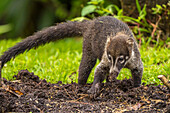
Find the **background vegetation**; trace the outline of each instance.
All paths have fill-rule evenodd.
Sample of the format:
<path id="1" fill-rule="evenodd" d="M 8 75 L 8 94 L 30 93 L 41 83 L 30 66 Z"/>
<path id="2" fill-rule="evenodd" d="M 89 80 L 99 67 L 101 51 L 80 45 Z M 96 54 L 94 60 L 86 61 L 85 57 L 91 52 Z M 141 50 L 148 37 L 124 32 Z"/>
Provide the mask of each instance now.
<path id="1" fill-rule="evenodd" d="M 149 22 L 146 18 L 147 13 L 146 10 L 146 5 L 143 7 L 140 6 L 138 0 L 136 2 L 138 13 L 137 12 L 138 17 L 136 18 L 125 16 L 121 8 L 119 0 L 114 0 L 114 2 L 111 0 L 80 0 L 82 1 L 74 0 L 12 0 L 5 0 L 0 2 L 0 46 L 0 55 L 10 47 L 14 45 L 25 37 L 32 34 L 34 32 L 46 27 L 62 21 L 72 20 L 76 20 L 80 21 L 84 19 L 91 19 L 96 17 L 101 16 L 109 15 L 119 19 L 127 23 L 130 27 L 134 33 L 139 44 L 142 60 L 144 63 L 144 71 L 143 78 L 142 82 L 156 84 L 160 84 L 159 80 L 157 79 L 157 75 L 162 74 L 169 77 L 170 71 L 170 39 L 168 36 L 166 40 L 161 39 L 160 29 L 158 25 L 159 22 L 154 24 Z M 12 60 L 5 65 L 2 71 L 2 76 L 8 79 L 13 79 L 12 76 L 20 70 L 27 69 L 31 72 L 33 72 L 41 78 L 43 79 L 47 79 L 47 81 L 55 83 L 59 80 L 65 82 L 63 83 L 77 82 L 78 74 L 78 68 L 80 63 L 82 51 L 82 38 L 76 38 L 74 39 L 67 39 L 56 42 L 53 42 L 35 50 L 30 50 L 30 51 L 16 57 L 15 60 Z M 157 5 L 156 8 L 151 9 L 154 15 L 160 16 L 165 16 L 169 17 L 170 13 L 169 6 L 170 8 L 170 2 L 164 5 Z M 124 68 L 119 75 L 118 79 L 130 78 L 131 76 L 130 71 Z M 87 82 L 93 82 L 94 68 Z"/>
<path id="2" fill-rule="evenodd" d="M 5 26 L 0 26 L 0 30 L 0 34 L 5 33 L 2 37 L 1 35 L 0 38 L 10 38 L 25 37 L 43 28 L 48 26 L 55 25 L 55 23 L 71 20 L 71 19 L 76 17 L 81 16 L 81 12 L 82 8 L 86 5 L 88 0 L 1 0 L 0 3 L 0 25 L 7 25 Z M 110 0 L 106 0 L 105 4 L 119 4 L 118 0 L 113 0 L 115 1 Z M 4 28 L 2 32 L 1 28 Z"/>

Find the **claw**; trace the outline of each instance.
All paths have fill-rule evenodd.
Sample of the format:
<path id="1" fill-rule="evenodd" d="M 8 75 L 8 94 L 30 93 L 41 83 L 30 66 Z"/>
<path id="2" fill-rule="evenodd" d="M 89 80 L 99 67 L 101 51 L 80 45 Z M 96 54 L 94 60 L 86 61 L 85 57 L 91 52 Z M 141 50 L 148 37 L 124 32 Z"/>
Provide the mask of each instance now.
<path id="1" fill-rule="evenodd" d="M 87 92 L 87 93 L 91 94 L 93 98 L 95 98 L 99 96 L 100 92 L 101 85 L 98 83 L 96 84 L 94 85 L 96 86 L 92 86 Z"/>

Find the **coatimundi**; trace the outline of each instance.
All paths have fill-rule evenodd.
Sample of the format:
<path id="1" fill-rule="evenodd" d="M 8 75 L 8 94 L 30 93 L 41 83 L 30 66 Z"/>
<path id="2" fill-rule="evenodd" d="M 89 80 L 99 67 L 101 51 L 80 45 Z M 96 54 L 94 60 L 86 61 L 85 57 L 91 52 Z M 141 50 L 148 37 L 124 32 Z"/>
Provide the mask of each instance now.
<path id="1" fill-rule="evenodd" d="M 140 57 L 140 53 L 138 49 L 137 44 L 135 40 L 132 32 L 126 24 L 119 20 L 113 17 L 109 16 L 104 16 L 106 17 L 101 17 L 91 20 L 80 22 L 69 22 L 61 23 L 55 26 L 51 26 L 28 37 L 14 46 L 5 51 L 0 58 L 1 64 L 1 69 L 5 63 L 11 60 L 11 59 L 27 50 L 27 51 L 33 48 L 37 48 L 38 46 L 43 45 L 52 41 L 55 41 L 66 37 L 83 36 L 83 52 L 81 62 L 79 67 L 79 71 L 78 84 L 85 85 L 92 69 L 96 63 L 96 60 L 98 59 L 101 61 L 95 70 L 94 76 L 94 80 L 92 86 L 87 92 L 94 94 L 100 91 L 101 84 L 105 78 L 109 75 L 111 79 L 117 77 L 119 73 L 122 68 L 127 68 L 131 70 L 132 75 L 134 83 L 134 87 L 140 86 L 143 72 L 143 64 Z"/>

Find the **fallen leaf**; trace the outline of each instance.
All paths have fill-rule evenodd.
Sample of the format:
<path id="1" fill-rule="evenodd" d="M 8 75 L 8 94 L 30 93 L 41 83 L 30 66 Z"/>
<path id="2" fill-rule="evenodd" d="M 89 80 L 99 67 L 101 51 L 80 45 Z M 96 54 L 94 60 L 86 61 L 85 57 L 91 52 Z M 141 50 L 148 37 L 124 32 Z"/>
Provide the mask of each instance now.
<path id="1" fill-rule="evenodd" d="M 143 104 L 144 103 L 138 103 L 133 106 L 128 108 L 128 110 L 135 110 L 135 111 L 139 109 Z"/>

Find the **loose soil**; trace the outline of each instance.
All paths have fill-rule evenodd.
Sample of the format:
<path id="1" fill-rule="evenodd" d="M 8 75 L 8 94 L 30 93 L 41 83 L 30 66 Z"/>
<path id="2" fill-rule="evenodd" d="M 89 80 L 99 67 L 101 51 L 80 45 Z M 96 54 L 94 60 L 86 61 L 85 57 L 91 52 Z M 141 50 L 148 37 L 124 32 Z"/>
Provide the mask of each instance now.
<path id="1" fill-rule="evenodd" d="M 0 88 L 0 112 L 63 112 L 61 113 L 68 112 L 123 112 L 127 113 L 136 112 L 154 113 L 159 112 L 165 112 L 170 113 L 170 96 L 169 89 L 163 85 L 156 86 L 152 85 L 143 85 L 137 88 L 133 88 L 132 83 L 134 82 L 130 79 L 121 81 L 117 80 L 111 83 L 107 83 L 103 84 L 103 87 L 99 96 L 95 98 L 91 95 L 87 94 L 87 90 L 91 87 L 91 83 L 84 86 L 80 86 L 76 83 L 64 84 L 60 81 L 56 84 L 52 84 L 45 81 L 47 80 L 40 80 L 38 76 L 34 75 L 34 73 L 31 73 L 26 70 L 21 70 L 18 74 L 14 76 L 17 79 L 14 81 L 8 81 L 5 79 L 3 79 L 5 85 Z"/>

